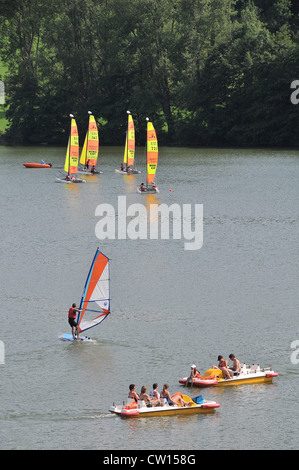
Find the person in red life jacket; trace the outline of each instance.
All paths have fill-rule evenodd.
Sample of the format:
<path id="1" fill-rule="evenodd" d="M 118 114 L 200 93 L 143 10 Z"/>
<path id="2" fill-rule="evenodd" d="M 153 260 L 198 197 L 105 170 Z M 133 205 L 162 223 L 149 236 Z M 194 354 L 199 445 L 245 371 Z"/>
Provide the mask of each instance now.
<path id="1" fill-rule="evenodd" d="M 68 317 L 68 321 L 71 327 L 72 327 L 72 333 L 74 341 L 75 339 L 80 340 L 79 336 L 78 325 L 76 321 L 76 315 L 78 312 L 82 312 L 82 310 L 77 309 L 75 303 L 73 303 L 71 308 L 69 310 Z"/>

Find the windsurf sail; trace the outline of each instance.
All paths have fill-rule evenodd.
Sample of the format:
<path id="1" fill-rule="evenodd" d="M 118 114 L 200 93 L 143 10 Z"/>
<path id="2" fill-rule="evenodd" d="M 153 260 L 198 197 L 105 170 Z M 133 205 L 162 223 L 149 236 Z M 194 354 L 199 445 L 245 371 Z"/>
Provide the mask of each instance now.
<path id="1" fill-rule="evenodd" d="M 151 184 L 154 180 L 157 167 L 158 159 L 158 144 L 157 139 L 156 132 L 152 123 L 147 119 L 147 174 L 147 184 Z"/>
<path id="2" fill-rule="evenodd" d="M 68 143 L 66 154 L 64 170 L 69 174 L 76 174 L 78 169 L 79 153 L 79 139 L 77 126 L 73 115 L 70 115 L 71 119 L 71 128 Z"/>
<path id="3" fill-rule="evenodd" d="M 88 130 L 87 130 L 83 147 L 80 159 L 80 163 L 84 165 L 88 162 L 88 166 L 96 166 L 98 157 L 99 149 L 99 138 L 97 125 L 93 114 L 89 110 L 89 117 Z"/>
<path id="4" fill-rule="evenodd" d="M 80 304 L 80 310 L 82 309 L 78 316 L 77 322 L 79 327 L 79 331 L 81 332 L 96 326 L 104 320 L 110 312 L 110 287 L 109 258 L 97 249 L 88 274 Z"/>

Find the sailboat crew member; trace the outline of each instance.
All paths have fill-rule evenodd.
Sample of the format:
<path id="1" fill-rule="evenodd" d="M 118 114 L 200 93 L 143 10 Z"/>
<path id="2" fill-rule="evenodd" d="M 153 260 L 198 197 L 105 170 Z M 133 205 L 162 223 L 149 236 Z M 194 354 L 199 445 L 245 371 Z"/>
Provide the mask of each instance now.
<path id="1" fill-rule="evenodd" d="M 69 310 L 68 317 L 68 321 L 71 327 L 72 327 L 72 331 L 73 339 L 75 340 L 77 335 L 77 340 L 81 339 L 79 337 L 78 325 L 76 321 L 76 315 L 78 312 L 82 312 L 82 310 L 76 308 L 76 304 L 74 302 Z"/>

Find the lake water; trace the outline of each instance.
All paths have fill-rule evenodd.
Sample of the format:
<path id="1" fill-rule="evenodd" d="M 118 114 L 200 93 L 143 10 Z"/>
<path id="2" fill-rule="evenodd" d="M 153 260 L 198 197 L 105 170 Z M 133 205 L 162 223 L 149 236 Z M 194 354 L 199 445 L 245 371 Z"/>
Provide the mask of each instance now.
<path id="1" fill-rule="evenodd" d="M 135 187 L 145 179 L 144 150 L 138 148 L 136 161 L 143 174 L 127 177 L 113 173 L 122 161 L 122 149 L 115 147 L 101 149 L 100 165 L 105 174 L 88 177 L 87 184 L 75 185 L 57 184 L 54 179 L 62 173 L 65 152 L 63 148 L 0 147 L 1 227 L 1 320 L 0 339 L 5 347 L 5 361 L 0 366 L 0 449 L 165 449 L 190 450 L 213 449 L 298 449 L 298 390 L 299 364 L 291 360 L 293 342 L 298 340 L 299 280 L 299 151 L 254 149 L 209 149 L 161 148 L 156 180 L 161 193 L 153 196 L 137 195 Z M 126 400 L 129 383 L 136 383 L 137 393 L 145 383 L 150 391 L 153 382 L 158 382 L 160 391 L 165 382 L 169 382 L 171 394 L 183 389 L 177 381 L 188 374 L 193 362 L 201 372 L 216 363 L 219 353 L 226 358 L 232 352 L 243 362 L 271 366 L 280 375 L 270 384 L 199 390 L 187 389 L 191 396 L 201 394 L 222 404 L 213 415 L 124 420 L 107 412 L 112 403 Z M 98 204 L 111 204 L 117 212 L 118 197 L 127 195 L 127 204 L 142 203 L 149 209 L 151 203 L 180 204 L 203 204 L 203 247 L 198 250 L 184 250 L 184 239 L 154 240 L 98 240 L 94 231 L 99 218 L 94 215 Z M 111 259 L 111 314 L 102 325 L 90 331 L 94 344 L 64 343 L 59 337 L 70 330 L 66 315 L 72 302 L 79 303 L 90 264 L 97 246 Z M 38 162 L 41 158 L 54 164 L 51 169 L 33 170 L 22 167 L 25 161 Z"/>

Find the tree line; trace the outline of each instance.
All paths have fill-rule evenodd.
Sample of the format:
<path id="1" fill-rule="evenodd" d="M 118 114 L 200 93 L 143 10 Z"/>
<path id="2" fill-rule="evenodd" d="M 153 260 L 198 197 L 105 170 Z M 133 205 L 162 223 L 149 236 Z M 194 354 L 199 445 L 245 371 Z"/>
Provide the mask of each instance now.
<path id="1" fill-rule="evenodd" d="M 88 118 L 87 111 L 93 111 L 99 125 L 101 144 L 114 145 L 123 144 L 127 110 L 131 111 L 135 123 L 137 143 L 144 144 L 145 119 L 148 115 L 156 127 L 160 144 L 188 146 L 295 146 L 299 145 L 298 120 L 299 109 L 290 102 L 291 82 L 299 78 L 299 6 L 297 1 L 284 0 L 47 0 L 0 0 L 0 59 L 7 69 L 5 76 L 0 77 L 5 82 L 7 127 L 5 137 L 9 143 L 36 144 L 41 143 L 64 144 L 69 130 L 69 112 L 74 114 L 81 132 L 85 132 Z"/>

